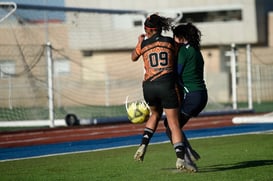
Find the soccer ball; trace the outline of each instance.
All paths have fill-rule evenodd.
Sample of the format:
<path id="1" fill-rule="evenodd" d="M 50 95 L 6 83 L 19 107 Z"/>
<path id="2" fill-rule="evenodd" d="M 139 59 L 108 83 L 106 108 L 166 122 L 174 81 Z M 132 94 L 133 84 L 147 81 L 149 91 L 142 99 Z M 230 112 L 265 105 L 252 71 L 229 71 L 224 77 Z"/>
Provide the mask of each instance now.
<path id="1" fill-rule="evenodd" d="M 150 110 L 148 105 L 144 102 L 133 102 L 132 104 L 131 102 L 127 108 L 126 106 L 128 118 L 132 123 L 136 124 L 140 124 L 147 121 L 149 117 L 150 114 Z"/>

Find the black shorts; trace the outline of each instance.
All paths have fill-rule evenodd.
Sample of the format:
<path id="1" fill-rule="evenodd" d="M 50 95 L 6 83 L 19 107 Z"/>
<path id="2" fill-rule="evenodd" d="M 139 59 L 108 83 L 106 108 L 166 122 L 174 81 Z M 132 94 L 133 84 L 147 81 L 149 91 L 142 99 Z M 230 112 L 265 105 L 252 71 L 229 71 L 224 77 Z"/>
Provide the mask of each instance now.
<path id="1" fill-rule="evenodd" d="M 208 99 L 207 90 L 203 90 L 199 91 L 196 91 L 184 94 L 184 97 L 182 97 L 181 112 L 190 117 L 193 117 L 198 116 L 198 115 L 205 107 L 207 103 Z"/>
<path id="2" fill-rule="evenodd" d="M 172 108 L 177 108 L 179 105 L 178 96 L 175 87 L 175 83 L 174 79 L 159 79 L 161 80 L 145 81 L 143 83 L 143 93 L 145 101 L 146 101 L 149 106 L 153 106 L 165 108 L 169 109 Z"/>

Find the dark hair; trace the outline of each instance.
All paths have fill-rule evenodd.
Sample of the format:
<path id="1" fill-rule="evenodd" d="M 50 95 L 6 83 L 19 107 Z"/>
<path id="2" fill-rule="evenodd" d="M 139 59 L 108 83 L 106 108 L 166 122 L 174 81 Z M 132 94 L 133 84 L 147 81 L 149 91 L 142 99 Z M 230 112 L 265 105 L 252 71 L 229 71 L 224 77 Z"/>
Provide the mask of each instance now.
<path id="1" fill-rule="evenodd" d="M 201 33 L 199 29 L 191 23 L 186 23 L 188 24 L 182 24 L 177 26 L 172 29 L 173 33 L 173 35 L 177 37 L 182 38 L 182 37 L 186 39 L 190 45 L 194 47 L 195 49 L 200 50 Z"/>
<path id="2" fill-rule="evenodd" d="M 154 29 L 158 31 L 158 33 L 160 33 L 163 31 L 161 30 L 166 31 L 170 30 L 171 26 L 172 19 L 171 18 L 167 18 L 160 16 L 156 14 L 153 14 L 151 15 L 146 19 L 144 24 L 146 29 L 147 28 Z"/>

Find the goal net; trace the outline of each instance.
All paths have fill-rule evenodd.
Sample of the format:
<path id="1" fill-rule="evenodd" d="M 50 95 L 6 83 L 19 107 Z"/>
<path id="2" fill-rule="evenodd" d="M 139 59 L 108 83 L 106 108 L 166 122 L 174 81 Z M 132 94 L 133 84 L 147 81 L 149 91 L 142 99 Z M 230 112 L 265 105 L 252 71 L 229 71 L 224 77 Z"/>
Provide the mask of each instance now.
<path id="1" fill-rule="evenodd" d="M 34 121 L 49 120 L 48 79 L 47 63 L 48 55 L 52 56 L 53 71 L 54 120 L 64 119 L 67 114 L 75 114 L 81 119 L 89 119 L 126 116 L 125 103 L 127 95 L 130 101 L 143 100 L 142 91 L 143 66 L 141 61 L 134 63 L 130 61 L 130 52 L 133 48 L 132 44 L 136 44 L 136 38 L 142 29 L 143 14 L 138 12 L 122 10 L 111 11 L 95 9 L 81 9 L 71 8 L 63 9 L 26 5 L 18 5 L 17 11 L 9 11 L 11 5 L 1 4 L 1 13 L 7 13 L 2 19 L 0 29 L 0 81 L 1 85 L 0 92 L 0 121 Z M 131 27 L 128 36 L 126 21 L 134 19 L 137 25 L 137 31 Z M 48 52 L 47 42 L 51 42 L 50 52 Z"/>
<path id="2" fill-rule="evenodd" d="M 17 4 L 17 10 L 9 10 L 15 5 L 11 4 L 7 5 L 0 3 L 1 15 L 0 28 L 0 116 L 0 121 L 35 121 L 40 127 L 39 120 L 50 120 L 48 74 L 48 58 L 52 58 L 53 104 L 54 119 L 63 121 L 67 114 L 75 114 L 81 120 L 87 119 L 92 121 L 102 118 L 114 118 L 119 119 L 126 118 L 125 100 L 128 95 L 130 101 L 143 100 L 142 90 L 143 68 L 143 61 L 131 62 L 130 58 L 131 52 L 136 44 L 139 33 L 143 32 L 143 21 L 145 17 L 143 12 L 131 10 L 106 10 L 85 8 L 38 6 Z M 210 94 L 209 103 L 205 111 L 215 110 L 232 109 L 229 105 L 227 106 L 218 102 Z M 246 84 L 244 84 L 241 93 L 246 101 Z M 49 41 L 51 46 L 47 46 Z"/>

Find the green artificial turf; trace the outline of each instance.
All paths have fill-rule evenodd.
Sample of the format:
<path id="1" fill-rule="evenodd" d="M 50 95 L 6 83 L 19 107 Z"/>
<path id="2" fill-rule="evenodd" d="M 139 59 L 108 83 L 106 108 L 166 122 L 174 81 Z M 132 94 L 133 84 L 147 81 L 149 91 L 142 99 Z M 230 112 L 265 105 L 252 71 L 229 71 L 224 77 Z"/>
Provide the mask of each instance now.
<path id="1" fill-rule="evenodd" d="M 166 143 L 149 145 L 144 162 L 140 163 L 133 160 L 133 156 L 137 148 L 136 146 L 123 148 L 100 151 L 94 151 L 83 153 L 71 154 L 13 161 L 0 162 L 0 181 L 12 180 L 29 181 L 55 180 L 105 181 L 109 180 L 114 181 L 135 181 L 148 180 L 165 181 L 169 180 L 173 181 L 177 180 L 192 181 L 273 181 L 273 134 L 266 134 L 256 134 L 200 139 L 190 140 L 193 147 L 200 153 L 201 158 L 197 163 L 199 169 L 199 173 L 186 173 L 175 170 L 175 154 L 173 148 L 170 143 Z"/>

